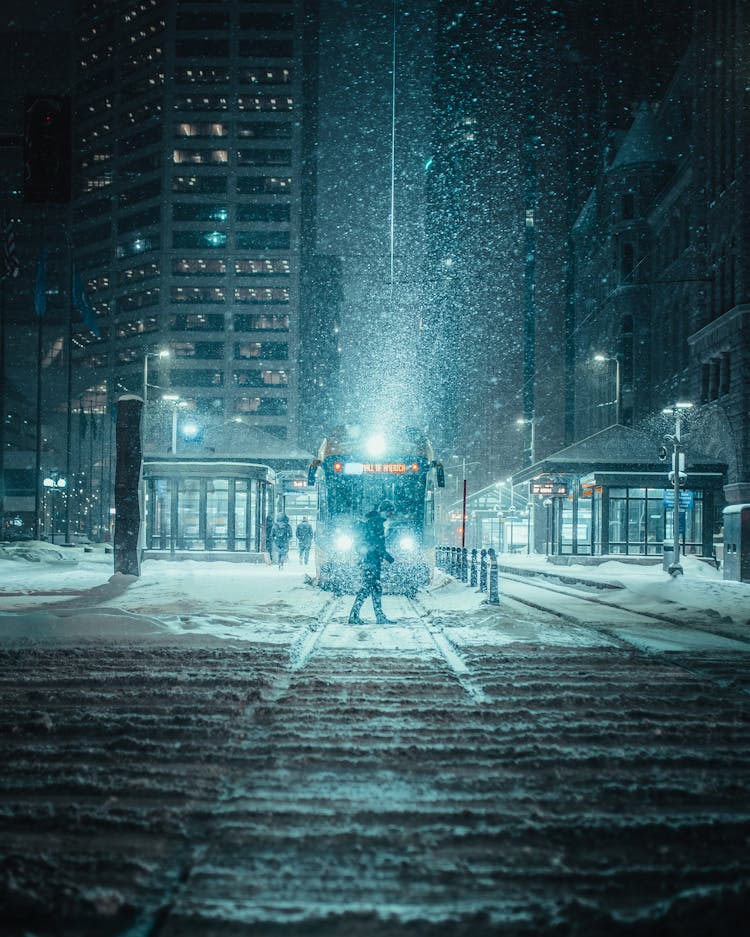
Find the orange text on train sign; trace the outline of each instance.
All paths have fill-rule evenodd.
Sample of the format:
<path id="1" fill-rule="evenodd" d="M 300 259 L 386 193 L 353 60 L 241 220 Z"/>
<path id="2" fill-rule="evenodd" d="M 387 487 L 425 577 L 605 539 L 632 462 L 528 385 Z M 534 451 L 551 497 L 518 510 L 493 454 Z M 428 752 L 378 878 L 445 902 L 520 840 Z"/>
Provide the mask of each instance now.
<path id="1" fill-rule="evenodd" d="M 362 469 L 363 473 L 377 473 L 400 474 L 406 473 L 407 467 L 405 463 L 363 463 Z"/>

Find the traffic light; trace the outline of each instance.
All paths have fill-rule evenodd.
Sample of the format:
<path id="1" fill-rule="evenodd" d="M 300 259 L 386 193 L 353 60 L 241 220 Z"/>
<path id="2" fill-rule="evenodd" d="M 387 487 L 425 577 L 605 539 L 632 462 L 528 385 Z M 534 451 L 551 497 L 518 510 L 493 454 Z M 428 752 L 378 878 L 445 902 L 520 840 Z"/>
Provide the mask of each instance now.
<path id="1" fill-rule="evenodd" d="M 69 202 L 71 195 L 71 123 L 69 98 L 56 96 L 32 96 L 25 99 L 24 130 L 24 174 L 23 193 L 25 202 L 42 203 L 50 202 L 61 203 Z"/>

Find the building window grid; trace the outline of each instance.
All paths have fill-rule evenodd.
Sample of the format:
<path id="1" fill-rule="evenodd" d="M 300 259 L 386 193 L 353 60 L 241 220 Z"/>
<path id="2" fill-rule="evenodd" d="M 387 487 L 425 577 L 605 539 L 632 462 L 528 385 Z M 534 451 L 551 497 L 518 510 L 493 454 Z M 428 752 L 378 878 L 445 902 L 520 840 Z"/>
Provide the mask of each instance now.
<path id="1" fill-rule="evenodd" d="M 275 91 L 266 95 L 255 95 L 250 98 L 245 98 L 248 104 L 240 100 L 240 107 L 248 106 L 256 110 L 290 110 L 293 105 L 291 97 L 287 95 L 279 95 Z M 275 84 L 281 86 L 290 82 L 291 78 L 291 69 L 273 66 L 268 68 L 258 67 L 252 70 L 253 74 L 248 70 L 246 75 L 248 80 L 253 83 L 269 85 Z M 264 269 L 253 268 L 251 264 L 244 270 L 238 262 L 235 272 L 236 276 L 249 275 L 255 276 L 262 275 L 289 275 L 289 263 L 288 259 L 268 261 L 264 259 Z M 291 179 L 279 180 L 276 186 L 271 179 L 270 189 L 286 191 Z M 247 294 L 261 295 L 260 291 L 265 290 L 264 297 L 270 295 L 270 288 L 260 287 L 258 291 L 252 290 Z M 284 375 L 282 380 L 263 383 L 276 383 L 281 386 L 285 386 L 288 381 L 287 375 L 283 372 L 277 372 Z M 270 302 L 269 298 L 264 298 L 259 301 Z M 285 297 L 280 300 L 284 302 L 289 300 Z M 272 269 L 268 269 L 269 263 L 273 265 Z M 150 270 L 149 275 L 157 275 Z M 275 347 L 273 353 L 278 352 Z M 283 268 L 277 265 L 284 264 Z M 224 104 L 223 100 L 219 103 Z M 264 346 L 263 351 L 267 350 Z M 284 99 L 280 101 L 280 97 Z M 267 372 L 271 374 L 275 372 Z"/>

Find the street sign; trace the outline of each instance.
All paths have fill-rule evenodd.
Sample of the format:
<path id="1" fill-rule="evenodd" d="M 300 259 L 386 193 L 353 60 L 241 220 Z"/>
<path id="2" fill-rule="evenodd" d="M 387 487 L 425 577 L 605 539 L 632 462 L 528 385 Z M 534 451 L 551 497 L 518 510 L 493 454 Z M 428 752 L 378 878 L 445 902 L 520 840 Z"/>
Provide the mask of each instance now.
<path id="1" fill-rule="evenodd" d="M 679 493 L 679 508 L 683 510 L 694 508 L 694 492 L 691 490 L 681 490 Z M 664 489 L 663 494 L 663 506 L 669 508 L 674 508 L 674 491 L 671 489 Z"/>
<path id="2" fill-rule="evenodd" d="M 531 494 L 544 496 L 548 497 L 553 496 L 563 497 L 568 495 L 569 490 L 567 482 L 551 476 L 542 475 L 532 480 L 530 486 Z"/>

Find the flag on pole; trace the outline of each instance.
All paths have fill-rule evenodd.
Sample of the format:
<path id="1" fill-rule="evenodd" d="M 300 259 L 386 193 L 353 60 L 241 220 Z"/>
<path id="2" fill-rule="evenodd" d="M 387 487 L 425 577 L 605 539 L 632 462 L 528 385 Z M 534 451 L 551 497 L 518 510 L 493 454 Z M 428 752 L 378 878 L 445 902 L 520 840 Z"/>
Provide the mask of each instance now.
<path id="1" fill-rule="evenodd" d="M 80 273 L 75 269 L 73 273 L 72 296 L 73 305 L 77 308 L 86 327 L 99 339 L 100 333 L 97 320 L 96 313 L 90 298 L 86 290 Z"/>
<path id="2" fill-rule="evenodd" d="M 3 225 L 2 234 L 5 275 L 9 278 L 14 278 L 18 277 L 20 270 L 20 263 L 16 252 L 15 237 L 12 221 L 8 221 Z"/>
<path id="3" fill-rule="evenodd" d="M 40 246 L 37 265 L 37 269 L 34 294 L 34 306 L 36 314 L 39 318 L 44 315 L 47 307 L 46 284 L 46 249 L 43 241 Z"/>

